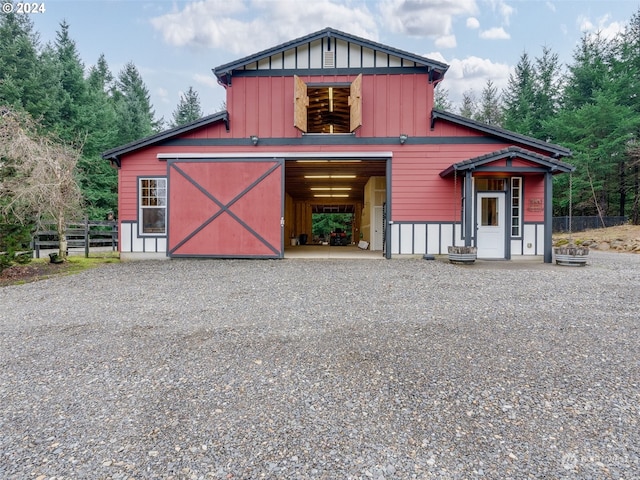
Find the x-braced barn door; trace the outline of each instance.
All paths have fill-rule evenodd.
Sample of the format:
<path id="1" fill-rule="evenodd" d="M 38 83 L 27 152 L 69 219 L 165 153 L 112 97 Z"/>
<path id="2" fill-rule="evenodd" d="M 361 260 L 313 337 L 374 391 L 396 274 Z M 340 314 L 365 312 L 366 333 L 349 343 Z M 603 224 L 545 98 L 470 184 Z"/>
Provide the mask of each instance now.
<path id="1" fill-rule="evenodd" d="M 284 258 L 283 230 L 284 194 L 284 161 L 279 159 L 175 159 L 168 162 L 168 256 L 174 257 Z"/>

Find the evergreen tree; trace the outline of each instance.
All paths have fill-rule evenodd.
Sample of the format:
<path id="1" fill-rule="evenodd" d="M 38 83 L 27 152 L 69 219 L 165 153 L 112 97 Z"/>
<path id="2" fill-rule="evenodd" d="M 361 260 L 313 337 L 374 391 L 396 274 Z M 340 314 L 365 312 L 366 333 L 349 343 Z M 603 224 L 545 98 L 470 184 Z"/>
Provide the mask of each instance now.
<path id="1" fill-rule="evenodd" d="M 563 107 L 567 109 L 578 108 L 593 102 L 595 95 L 602 90 L 611 79 L 611 43 L 607 41 L 599 34 L 594 35 L 584 34 L 579 45 L 574 52 L 573 62 L 569 67 L 566 85 L 563 91 L 562 99 Z"/>
<path id="2" fill-rule="evenodd" d="M 181 126 L 199 119 L 203 116 L 203 113 L 200 104 L 198 93 L 190 86 L 187 92 L 181 96 L 177 109 L 173 113 L 173 120 L 171 127 Z"/>
<path id="3" fill-rule="evenodd" d="M 630 106 L 635 115 L 640 115 L 640 99 L 638 92 L 640 85 L 640 9 L 631 18 L 623 33 L 618 37 L 614 48 L 615 54 L 613 64 L 613 69 L 620 102 Z M 638 145 L 640 141 L 640 131 L 636 131 L 625 152 L 626 158 L 619 171 L 620 216 L 628 213 L 635 224 L 640 223 L 640 157 L 638 153 Z M 628 202 L 630 206 L 627 211 L 626 207 Z"/>
<path id="4" fill-rule="evenodd" d="M 113 78 L 103 54 L 95 66 L 90 67 L 87 81 L 87 103 L 89 115 L 85 118 L 90 126 L 83 148 L 83 154 L 78 163 L 79 179 L 86 203 L 87 217 L 94 219 L 104 219 L 108 212 L 117 212 L 117 171 L 101 158 L 101 152 L 110 148 L 116 144 L 117 121 L 115 108 L 111 96 L 111 89 Z"/>
<path id="5" fill-rule="evenodd" d="M 90 127 L 90 121 L 85 117 L 88 115 L 87 88 L 84 76 L 84 66 L 81 61 L 75 43 L 69 35 L 70 25 L 64 21 L 60 24 L 60 29 L 57 33 L 54 45 L 55 59 L 57 60 L 58 76 L 61 88 L 58 92 L 59 96 L 59 104 L 58 117 L 54 128 L 58 136 L 65 142 L 78 142 L 86 135 Z"/>
<path id="6" fill-rule="evenodd" d="M 464 117 L 471 119 L 475 117 L 477 110 L 477 101 L 474 92 L 471 90 L 466 90 L 463 94 L 462 104 L 460 108 L 459 114 Z"/>
<path id="7" fill-rule="evenodd" d="M 39 37 L 33 30 L 33 23 L 30 16 L 11 13 L 0 13 L 0 105 L 8 105 L 27 112 L 36 117 L 40 117 L 48 110 L 46 86 L 43 82 L 43 77 L 38 56 L 39 44 Z"/>
<path id="8" fill-rule="evenodd" d="M 533 67 L 528 55 L 525 51 L 521 56 L 513 74 L 510 74 L 507 87 L 503 92 L 504 111 L 503 112 L 503 124 L 506 129 L 528 135 L 533 135 L 534 131 L 533 106 L 535 98 L 534 85 L 534 74 Z"/>
<path id="9" fill-rule="evenodd" d="M 115 104 L 116 115 L 118 120 L 117 127 L 116 144 L 124 144 L 153 134 L 158 124 L 154 120 L 155 113 L 152 108 L 149 92 L 134 64 L 129 61 L 119 74 L 115 87 L 113 96 Z"/>
<path id="10" fill-rule="evenodd" d="M 548 118 L 553 117 L 558 113 L 562 91 L 561 78 L 563 78 L 557 54 L 553 53 L 548 47 L 543 47 L 542 57 L 535 58 L 535 62 L 537 74 L 535 79 L 534 96 L 534 102 L 532 110 L 532 118 L 533 122 L 531 130 L 531 135 L 537 138 L 545 140 L 553 133 L 544 130 L 544 123 Z"/>
<path id="11" fill-rule="evenodd" d="M 475 120 L 491 125 L 500 126 L 502 122 L 502 110 L 500 96 L 495 86 L 491 80 L 487 80 L 485 87 L 483 89 L 480 101 L 480 106 L 474 117 Z"/>
<path id="12" fill-rule="evenodd" d="M 446 111 L 449 111 L 453 110 L 453 106 L 449 98 L 449 91 L 438 84 L 438 88 L 435 89 L 434 108 Z"/>

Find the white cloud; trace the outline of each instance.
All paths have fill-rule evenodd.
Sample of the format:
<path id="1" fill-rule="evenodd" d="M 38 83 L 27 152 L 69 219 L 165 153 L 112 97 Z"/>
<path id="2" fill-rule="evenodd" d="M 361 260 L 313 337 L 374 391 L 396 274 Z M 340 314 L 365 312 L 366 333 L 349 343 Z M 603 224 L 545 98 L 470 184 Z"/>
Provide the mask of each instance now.
<path id="1" fill-rule="evenodd" d="M 596 33 L 600 33 L 601 37 L 605 39 L 611 39 L 625 30 L 625 25 L 619 22 L 611 21 L 611 18 L 608 14 L 593 21 L 587 15 L 580 15 L 576 21 L 581 32 L 594 34 Z"/>
<path id="2" fill-rule="evenodd" d="M 215 87 L 219 86 L 216 78 L 213 74 L 209 75 L 200 74 L 196 74 L 194 75 L 193 76 L 193 80 L 198 84 L 208 87 Z"/>
<path id="3" fill-rule="evenodd" d="M 445 36 L 438 37 L 435 41 L 435 45 L 440 48 L 455 48 L 457 44 L 455 35 L 443 35 Z"/>
<path id="4" fill-rule="evenodd" d="M 162 103 L 166 103 L 165 104 L 170 102 L 168 90 L 162 87 L 157 87 L 154 92 L 157 99 L 158 98 Z"/>
<path id="5" fill-rule="evenodd" d="M 480 27 L 480 23 L 478 19 L 474 17 L 470 17 L 466 20 L 466 24 L 467 28 L 472 29 L 477 29 Z"/>
<path id="6" fill-rule="evenodd" d="M 501 27 L 495 27 L 490 29 L 482 31 L 479 36 L 483 39 L 496 40 L 507 40 L 511 38 L 509 34 Z"/>
<path id="7" fill-rule="evenodd" d="M 452 35 L 453 17 L 473 15 L 477 13 L 478 8 L 475 0 L 384 0 L 380 5 L 380 12 L 383 20 L 391 30 L 398 33 L 416 36 L 438 37 Z"/>
<path id="8" fill-rule="evenodd" d="M 469 91 L 473 91 L 478 98 L 489 79 L 500 92 L 507 86 L 509 76 L 513 70 L 509 65 L 503 63 L 495 62 L 489 59 L 472 56 L 461 59 L 455 58 L 451 60 L 447 60 L 438 52 L 426 54 L 426 57 L 449 64 L 450 66 L 440 87 L 449 90 L 449 98 L 454 105 L 454 114 L 461 104 L 463 93 Z"/>
<path id="9" fill-rule="evenodd" d="M 300 3 L 294 0 L 201 0 L 196 2 L 189 3 L 183 8 L 151 19 L 151 25 L 162 34 L 164 41 L 170 45 L 180 47 L 203 48 L 221 48 L 237 54 L 250 54 L 324 28 L 328 26 L 374 40 L 377 38 L 377 29 L 373 15 L 364 3 L 359 6 L 350 6 L 336 0 L 318 0 L 304 4 L 304 8 L 300 8 Z"/>
<path id="10" fill-rule="evenodd" d="M 508 26 L 510 22 L 510 19 L 514 12 L 514 8 L 509 5 L 503 0 L 486 0 L 491 6 L 492 10 L 498 13 L 502 17 L 502 21 Z"/>
<path id="11" fill-rule="evenodd" d="M 545 4 L 548 9 L 553 12 L 556 12 L 556 8 L 554 4 L 550 1 L 547 1 Z"/>

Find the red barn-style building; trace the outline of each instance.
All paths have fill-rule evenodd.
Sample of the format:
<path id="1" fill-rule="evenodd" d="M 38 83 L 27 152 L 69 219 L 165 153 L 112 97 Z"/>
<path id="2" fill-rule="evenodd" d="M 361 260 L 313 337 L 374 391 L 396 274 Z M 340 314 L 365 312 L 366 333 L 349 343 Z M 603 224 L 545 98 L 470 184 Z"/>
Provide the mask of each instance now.
<path id="1" fill-rule="evenodd" d="M 551 263 L 552 175 L 574 170 L 562 160 L 572 153 L 566 148 L 475 121 L 434 108 L 434 90 L 446 73 L 448 65 L 329 28 L 215 68 L 214 74 L 227 93 L 227 110 L 105 152 L 103 156 L 119 169 L 119 248 L 123 258 L 150 257 L 198 257 L 283 258 L 291 237 L 311 233 L 312 212 L 353 212 L 352 238 L 387 256 L 446 253 L 449 245 L 476 245 L 478 258 L 505 259 L 534 254 Z"/>

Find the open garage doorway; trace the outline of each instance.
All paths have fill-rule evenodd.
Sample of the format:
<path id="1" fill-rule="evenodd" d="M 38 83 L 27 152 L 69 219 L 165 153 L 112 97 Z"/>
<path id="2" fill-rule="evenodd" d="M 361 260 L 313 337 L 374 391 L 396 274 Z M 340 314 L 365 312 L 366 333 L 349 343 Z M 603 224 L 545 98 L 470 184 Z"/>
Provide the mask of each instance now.
<path id="1" fill-rule="evenodd" d="M 370 157 L 312 158 L 308 155 L 303 158 L 287 158 L 285 164 L 285 258 L 298 256 L 304 251 L 321 248 L 336 250 L 334 255 L 367 256 L 379 258 L 386 256 L 387 242 L 383 241 L 384 225 L 377 225 L 378 217 L 377 213 L 389 205 L 390 187 L 390 156 L 374 155 Z M 319 250 L 319 257 L 325 257 L 325 251 Z"/>
<path id="2" fill-rule="evenodd" d="M 354 212 L 338 213 L 340 206 L 329 207 L 325 206 L 316 206 L 312 215 L 312 243 L 316 245 L 345 246 L 353 245 L 358 233 L 358 229 L 354 222 Z M 349 206 L 343 206 L 345 210 L 354 210 Z"/>

